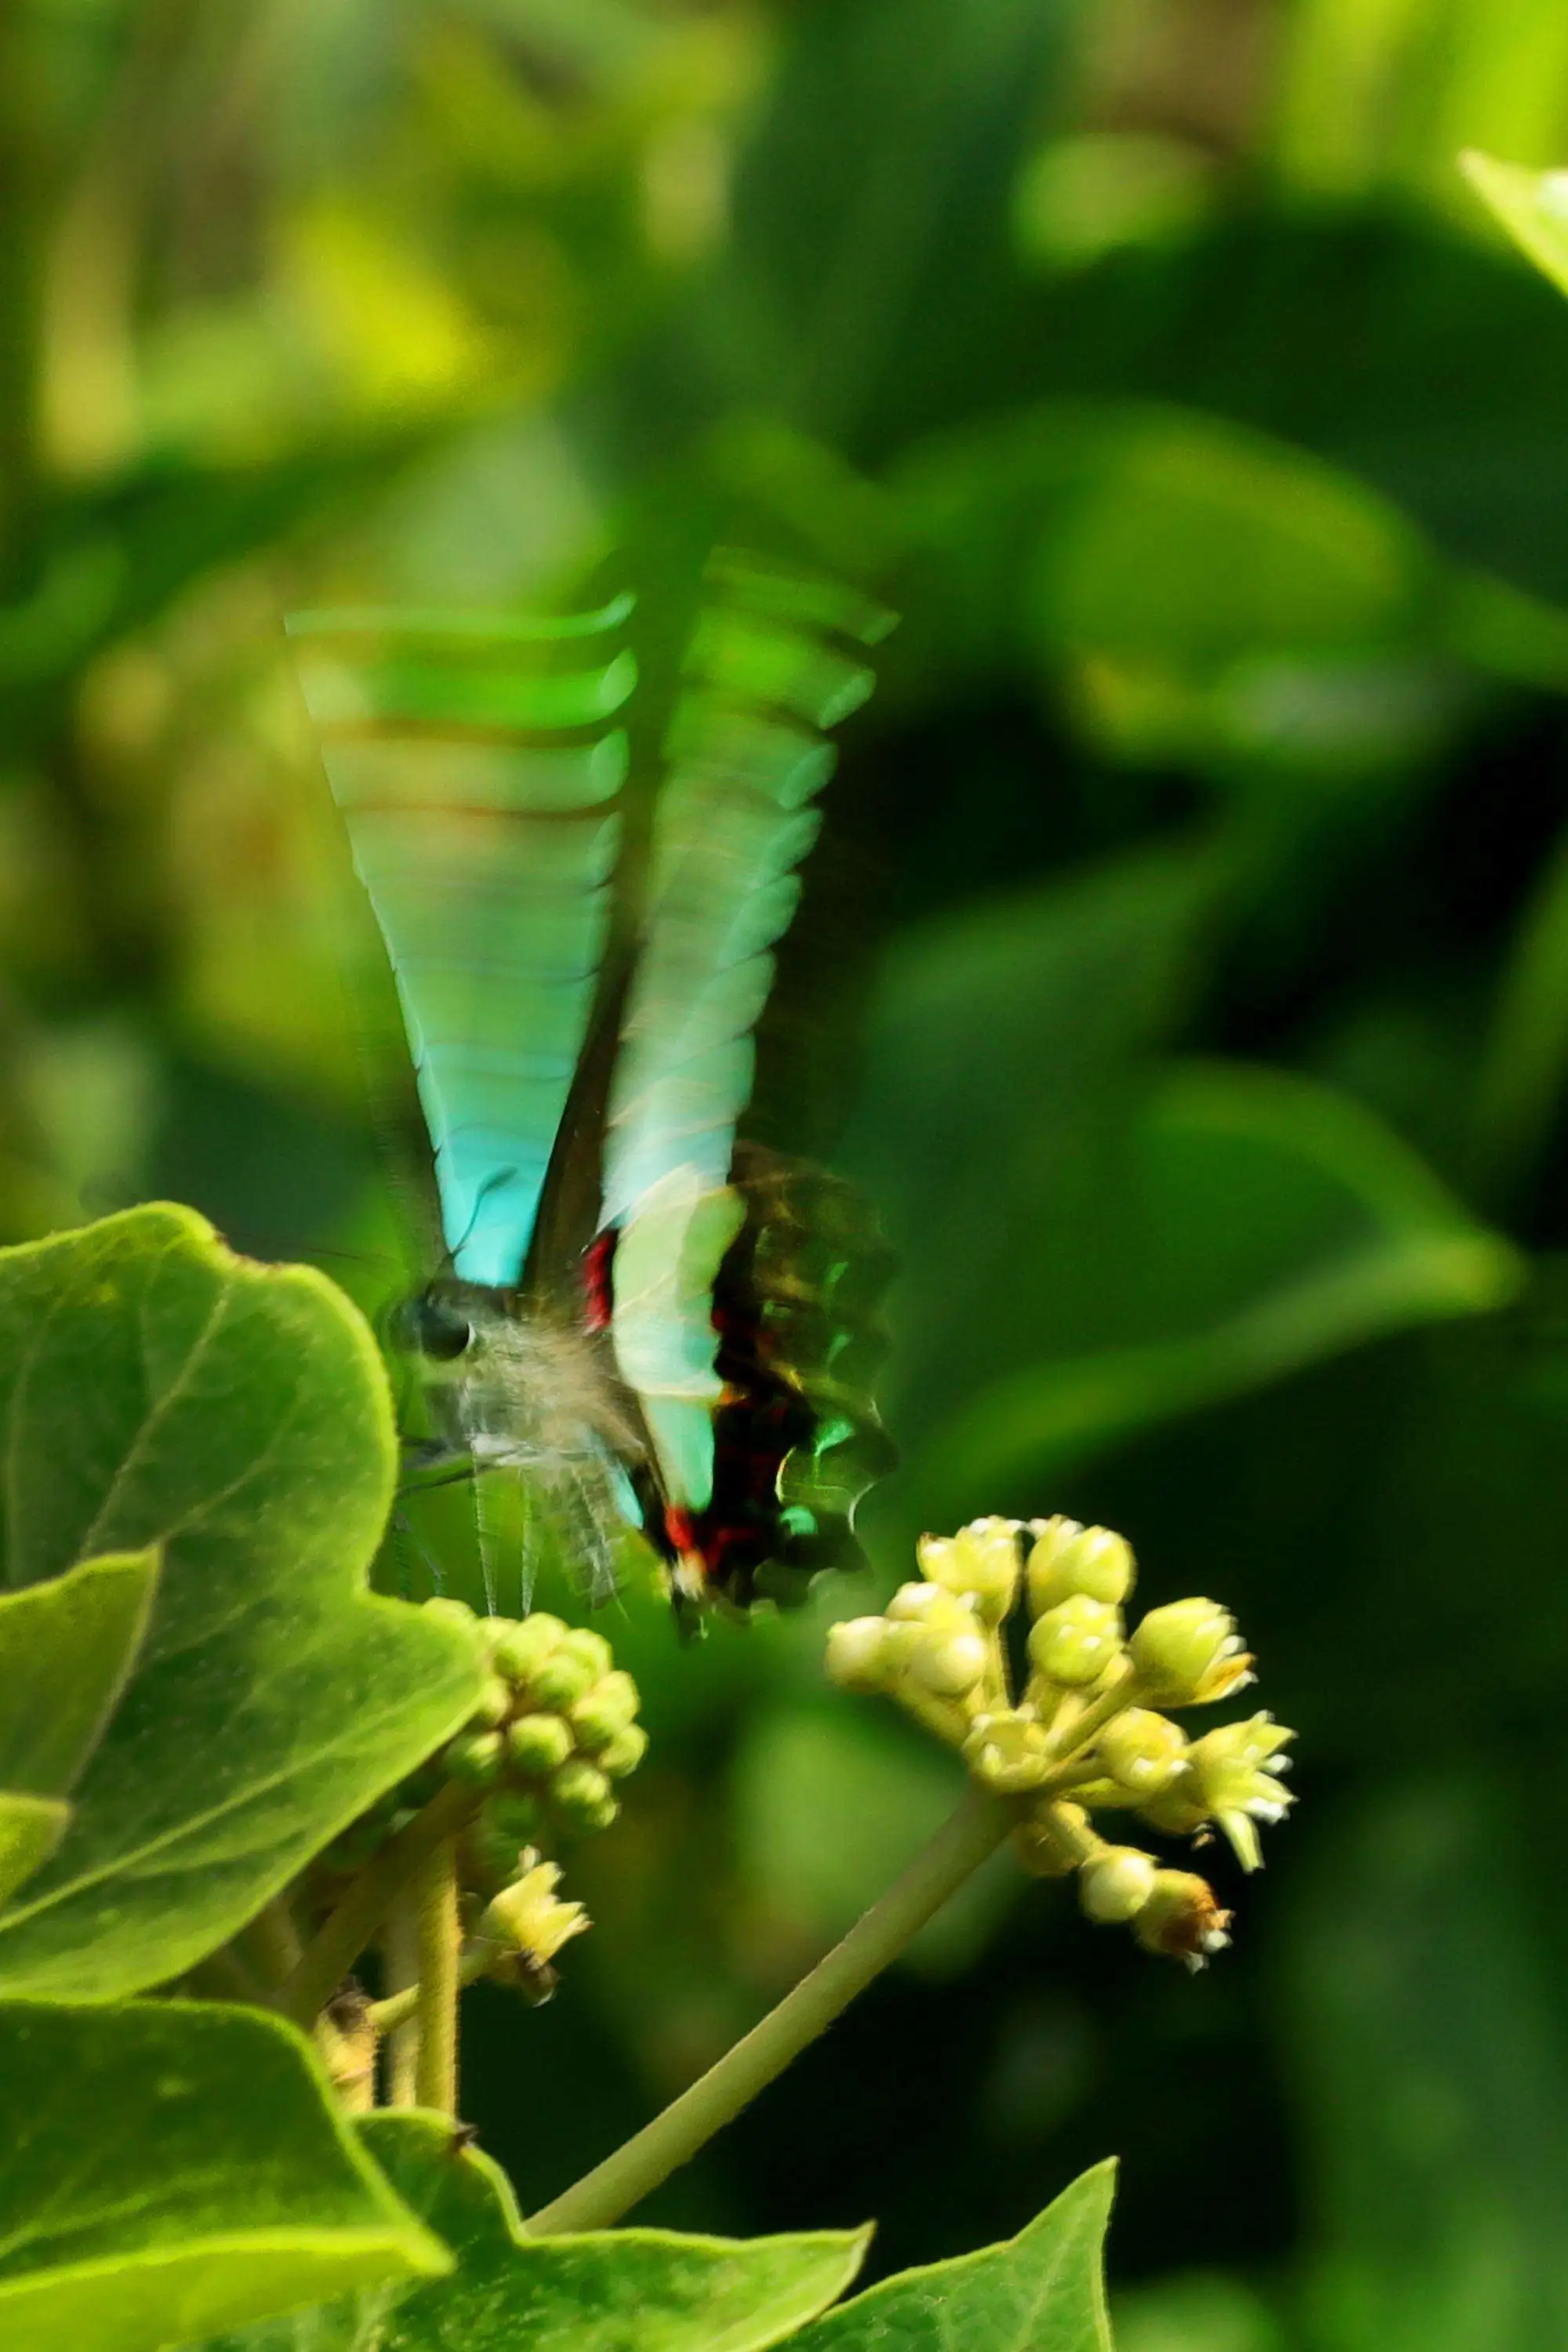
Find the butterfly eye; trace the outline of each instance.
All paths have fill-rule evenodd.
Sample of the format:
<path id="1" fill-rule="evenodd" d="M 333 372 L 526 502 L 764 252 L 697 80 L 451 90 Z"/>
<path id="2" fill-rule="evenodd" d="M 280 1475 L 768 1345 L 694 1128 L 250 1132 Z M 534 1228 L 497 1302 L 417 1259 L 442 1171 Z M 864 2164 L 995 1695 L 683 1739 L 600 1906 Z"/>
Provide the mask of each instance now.
<path id="1" fill-rule="evenodd" d="M 425 1293 L 401 1303 L 392 1314 L 391 1335 L 395 1344 L 404 1350 L 439 1362 L 453 1362 L 464 1354 L 473 1339 L 472 1325 L 459 1310 L 444 1301 Z"/>

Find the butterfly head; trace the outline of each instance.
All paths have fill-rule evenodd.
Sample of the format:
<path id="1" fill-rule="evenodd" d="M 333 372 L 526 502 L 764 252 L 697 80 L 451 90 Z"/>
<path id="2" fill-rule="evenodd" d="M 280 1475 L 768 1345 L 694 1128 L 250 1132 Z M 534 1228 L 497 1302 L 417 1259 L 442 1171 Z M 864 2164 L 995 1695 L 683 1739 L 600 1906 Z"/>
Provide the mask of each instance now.
<path id="1" fill-rule="evenodd" d="M 396 1303 L 390 1310 L 386 1326 L 387 1341 L 400 1353 L 414 1359 L 427 1376 L 438 1376 L 443 1369 L 459 1365 L 475 1344 L 476 1320 L 461 1284 L 440 1279 Z"/>

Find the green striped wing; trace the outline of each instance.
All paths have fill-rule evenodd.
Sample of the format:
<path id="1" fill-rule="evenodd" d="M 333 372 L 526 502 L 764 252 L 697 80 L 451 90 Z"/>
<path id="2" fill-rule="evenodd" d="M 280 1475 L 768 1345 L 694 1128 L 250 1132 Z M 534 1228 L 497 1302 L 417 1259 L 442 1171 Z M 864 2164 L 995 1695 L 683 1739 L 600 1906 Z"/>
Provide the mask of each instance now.
<path id="1" fill-rule="evenodd" d="M 816 801 L 835 763 L 828 732 L 867 700 L 875 680 L 863 654 L 892 627 L 893 616 L 850 590 L 724 556 L 714 559 L 667 747 L 665 780 L 655 816 L 641 953 L 630 990 L 610 1097 L 605 1155 L 604 1222 L 622 1224 L 613 1331 L 617 1362 L 640 1398 L 673 1498 L 700 1511 L 712 1492 L 715 1336 L 708 1318 L 714 1277 L 740 1218 L 712 1206 L 729 1182 L 737 1121 L 752 1093 L 754 1029 L 773 982 L 775 949 L 799 903 L 801 865 L 820 829 Z"/>
<path id="2" fill-rule="evenodd" d="M 393 966 L 434 1154 L 444 1234 L 458 1276 L 489 1286 L 518 1281 L 590 1015 L 609 931 L 628 753 L 625 719 L 637 673 L 625 634 L 632 600 L 624 597 L 595 613 L 555 621 L 378 611 L 300 614 L 288 623 L 328 775 Z"/>

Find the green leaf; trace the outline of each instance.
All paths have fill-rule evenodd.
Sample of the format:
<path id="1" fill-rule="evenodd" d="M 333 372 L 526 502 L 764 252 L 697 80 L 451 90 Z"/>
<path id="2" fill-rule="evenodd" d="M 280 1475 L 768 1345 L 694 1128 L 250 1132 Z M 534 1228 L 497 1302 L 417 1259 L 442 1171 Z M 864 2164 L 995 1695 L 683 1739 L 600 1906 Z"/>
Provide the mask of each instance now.
<path id="1" fill-rule="evenodd" d="M 1010 247 L 1014 179 L 1037 124 L 1049 63 L 1068 25 L 1069 12 L 1032 0 L 972 0 L 957 10 L 945 0 L 841 0 L 841 5 L 792 12 L 766 110 L 750 139 L 737 187 L 736 254 L 746 275 L 750 397 L 745 400 L 835 440 L 890 436 L 930 403 L 973 398 L 1009 319 L 1016 285 Z"/>
<path id="2" fill-rule="evenodd" d="M 1102 2248 L 1114 2188 L 1115 2166 L 1108 2160 L 1079 2178 L 1017 2237 L 976 2253 L 894 2276 L 832 2312 L 792 2340 L 791 2352 L 833 2352 L 862 2346 L 879 2352 L 1110 2352 L 1102 2268 Z"/>
<path id="3" fill-rule="evenodd" d="M 88 1561 L 47 1582 L 0 1595 L 0 1685 L 6 1698 L 0 1718 L 0 1785 L 49 1794 L 68 1793 L 81 1774 L 119 1700 L 148 1627 L 160 1564 L 155 1549 Z"/>
<path id="4" fill-rule="evenodd" d="M 61 1801 L 16 1791 L 0 1791 L 0 1904 L 34 1874 L 59 1845 L 69 1818 L 69 1806 Z"/>
<path id="5" fill-rule="evenodd" d="M 402 2207 L 335 2116 L 329 2091 L 306 2044 L 280 2021 L 241 2009 L 162 2001 L 86 2009 L 22 2002 L 0 2004 L 0 2338 L 32 2352 L 140 2352 L 385 2278 L 437 2275 L 448 2265 L 443 2248 Z"/>
<path id="6" fill-rule="evenodd" d="M 1470 1118 L 1472 1171 L 1489 1199 L 1506 1198 L 1530 1171 L 1551 1139 L 1568 1071 L 1568 838 L 1561 838 L 1543 862 L 1510 945 L 1476 1078 Z"/>
<path id="7" fill-rule="evenodd" d="M 1280 2042 L 1294 2077 L 1317 2224 L 1307 2295 L 1311 2345 L 1331 2352 L 1524 2352 L 1568 2342 L 1568 2241 L 1563 2229 L 1562 2182 L 1568 2174 L 1568 2039 L 1563 2033 L 1552 1932 L 1542 1916 L 1542 1855 L 1520 1814 L 1535 1796 L 1527 1773 L 1514 1784 L 1445 1777 L 1390 1788 L 1384 1782 L 1320 1852 L 1296 1894 Z"/>
<path id="8" fill-rule="evenodd" d="M 891 1542 L 985 1509 L 1029 1508 L 1042 1476 L 1124 1438 L 1398 1328 L 1499 1307 L 1518 1288 L 1521 1265 L 1371 1113 L 1319 1084 L 1258 1069 L 1217 1065 L 1150 1072 L 1146 1050 L 1179 1006 L 1183 968 L 1214 902 L 1213 867 L 1175 858 L 1109 869 L 907 934 L 889 963 L 871 1028 L 867 1085 L 853 1141 L 855 1167 L 881 1209 L 905 1265 L 889 1305 L 895 1342 L 885 1401 L 908 1465 L 876 1507 Z"/>
<path id="9" fill-rule="evenodd" d="M 1127 861 L 907 931 L 888 960 L 870 1024 L 864 1096 L 846 1156 L 885 1218 L 905 1265 L 888 1300 L 895 1347 L 882 1402 L 909 1461 L 918 1460 L 934 1424 L 1008 1364 L 1037 1361 L 1043 1342 L 1059 1351 L 1102 1327 L 1105 1272 L 1072 1246 L 1072 1235 L 1098 1216 L 1107 1160 L 1120 1148 L 1130 1088 L 1145 1051 L 1181 1013 L 1188 970 L 1215 901 L 1219 877 L 1209 857 L 1187 853 Z M 1085 1296 L 1069 1294 L 1076 1272 Z"/>
<path id="10" fill-rule="evenodd" d="M 1021 1472 L 1077 1458 L 1158 1422 L 1270 1382 L 1303 1366 L 1399 1328 L 1498 1309 L 1519 1290 L 1524 1265 L 1506 1243 L 1476 1223 L 1413 1153 L 1361 1106 L 1311 1081 L 1275 1071 L 1220 1065 L 1168 1070 L 1150 1089 L 1102 1198 L 1099 1232 L 1079 1230 L 1076 1244 L 1092 1249 L 1106 1285 L 1101 1343 L 1037 1363 L 982 1388 L 937 1433 L 921 1468 L 933 1484 L 951 1477 L 979 1488 L 1016 1479 Z"/>
<path id="11" fill-rule="evenodd" d="M 1476 671 L 1562 690 L 1568 682 L 1568 616 L 1489 575 L 1452 567 L 1396 506 L 1352 472 L 1238 424 L 1153 403 L 1056 401 L 1002 415 L 916 446 L 892 479 L 907 530 L 931 555 L 930 613 L 913 612 L 901 656 L 907 691 L 921 700 L 952 691 L 952 673 L 1018 665 L 1048 681 L 1091 739 L 1118 761 L 1179 762 L 1250 792 L 1277 775 L 1312 779 L 1314 803 L 1358 781 L 1418 766 L 1470 716 Z"/>
<path id="12" fill-rule="evenodd" d="M 1474 186 L 1517 245 L 1562 291 L 1568 292 L 1568 172 L 1542 172 L 1500 160 L 1474 149 L 1461 155 L 1461 165 Z"/>
<path id="13" fill-rule="evenodd" d="M 455 2146 L 449 2121 L 430 2114 L 379 2115 L 360 2126 L 364 2142 L 402 2199 L 454 2250 L 458 2266 L 448 2279 L 347 2301 L 331 2312 L 306 2314 L 201 2347 L 201 2352 L 517 2352 L 517 2347 L 569 2347 L 572 2352 L 763 2352 L 826 2308 L 852 2280 L 863 2259 L 870 2231 L 816 2232 L 739 2242 L 637 2229 L 535 2241 L 521 2230 L 509 2182 L 490 2158 Z"/>
<path id="14" fill-rule="evenodd" d="M 475 1644 L 462 1630 L 368 1591 L 364 1576 L 386 1513 L 395 1458 L 387 1387 L 369 1330 L 334 1287 L 312 1269 L 260 1267 L 232 1255 L 193 1212 L 153 1206 L 37 1245 L 0 1254 L 0 1424 L 9 1468 L 0 1494 L 6 1581 L 20 1587 L 58 1576 L 76 1558 L 162 1543 L 164 1559 L 151 1627 L 121 1704 L 75 1793 L 72 1822 L 59 1852 L 0 1921 L 0 1984 L 9 1990 L 102 1998 L 169 1979 L 233 1933 L 346 1822 L 447 1737 L 470 1709 L 480 1680 Z"/>
<path id="15" fill-rule="evenodd" d="M 1554 522 L 1568 474 L 1568 308 L 1549 286 L 1500 254 L 1415 215 L 1322 207 L 1286 213 L 1269 206 L 1224 207 L 1212 229 L 1171 250 L 1126 249 L 1042 286 L 1033 312 L 1027 368 L 994 383 L 987 404 L 1043 395 L 1166 400 L 1257 426 L 1353 469 L 1398 503 L 1447 552 L 1546 595 L 1568 595 L 1568 546 Z M 1333 371 L 1331 397 L 1325 397 L 1324 353 L 1354 350 L 1356 368 Z M 1421 431 L 1410 432 L 1412 386 L 1421 387 Z"/>

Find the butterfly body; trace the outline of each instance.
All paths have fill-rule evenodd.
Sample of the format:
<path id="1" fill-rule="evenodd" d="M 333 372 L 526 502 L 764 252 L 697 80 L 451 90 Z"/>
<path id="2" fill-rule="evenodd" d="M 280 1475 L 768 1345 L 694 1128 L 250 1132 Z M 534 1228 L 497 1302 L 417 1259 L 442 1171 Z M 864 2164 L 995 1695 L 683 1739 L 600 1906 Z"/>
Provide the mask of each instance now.
<path id="1" fill-rule="evenodd" d="M 626 640 L 629 599 L 567 621 L 497 626 L 431 616 L 323 614 L 300 621 L 303 682 L 356 857 L 391 956 L 429 1132 L 450 1269 L 404 1305 L 395 1335 L 418 1370 L 432 1432 L 426 1458 L 474 1466 L 484 1549 L 488 1492 L 504 1473 L 595 1592 L 610 1583 L 624 1528 L 641 1527 L 683 1599 L 748 1602 L 845 1555 L 855 1503 L 889 1453 L 868 1397 L 886 1256 L 849 1187 L 739 1144 L 735 1126 L 751 1093 L 753 1032 L 818 822 L 814 800 L 833 762 L 823 734 L 870 690 L 858 649 L 888 619 L 851 595 L 721 559 L 649 781 L 636 727 L 637 666 Z M 524 1592 L 534 1538 L 524 1529 Z"/>

